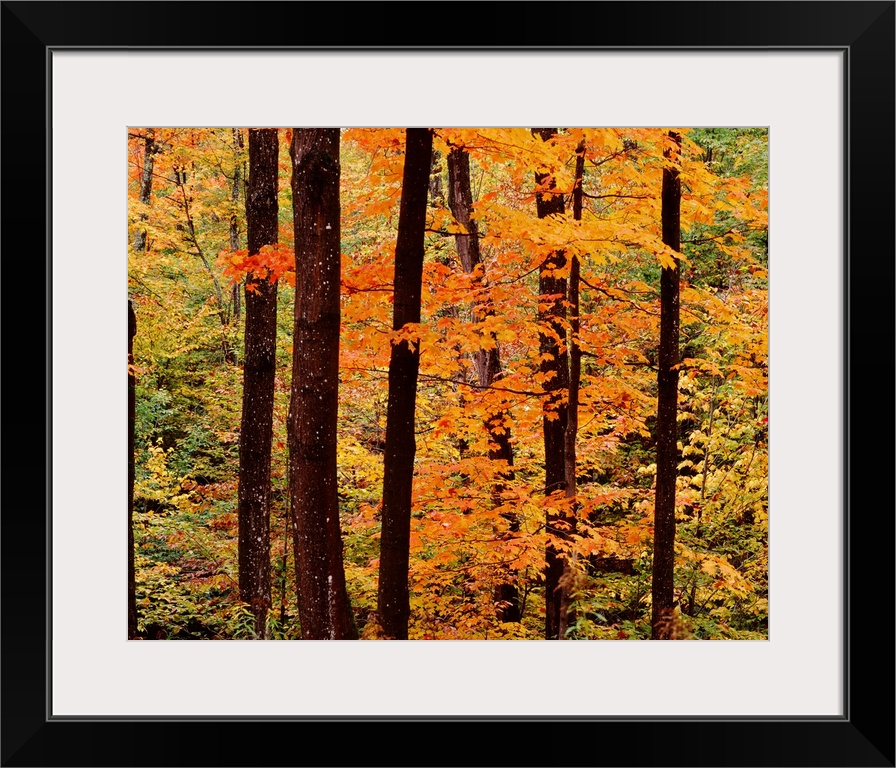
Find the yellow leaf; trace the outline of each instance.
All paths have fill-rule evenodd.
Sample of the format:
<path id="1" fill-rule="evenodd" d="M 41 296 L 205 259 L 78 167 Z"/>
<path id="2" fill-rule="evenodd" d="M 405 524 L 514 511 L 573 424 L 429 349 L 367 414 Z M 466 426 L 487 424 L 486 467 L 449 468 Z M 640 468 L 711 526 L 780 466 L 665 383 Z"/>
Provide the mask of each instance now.
<path id="1" fill-rule="evenodd" d="M 673 258 L 664 252 L 658 252 L 657 256 L 662 268 L 665 269 L 673 269 L 673 270 L 677 267 L 677 263 L 674 258 Z"/>

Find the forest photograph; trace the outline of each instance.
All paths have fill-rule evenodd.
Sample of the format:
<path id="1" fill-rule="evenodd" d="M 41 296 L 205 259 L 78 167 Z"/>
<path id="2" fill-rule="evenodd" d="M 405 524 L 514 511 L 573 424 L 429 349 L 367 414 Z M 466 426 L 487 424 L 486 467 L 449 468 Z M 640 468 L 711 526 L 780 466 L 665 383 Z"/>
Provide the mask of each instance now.
<path id="1" fill-rule="evenodd" d="M 447 128 L 131 127 L 127 128 L 128 370 L 128 640 L 765 640 L 769 639 L 768 131 L 765 127 Z"/>

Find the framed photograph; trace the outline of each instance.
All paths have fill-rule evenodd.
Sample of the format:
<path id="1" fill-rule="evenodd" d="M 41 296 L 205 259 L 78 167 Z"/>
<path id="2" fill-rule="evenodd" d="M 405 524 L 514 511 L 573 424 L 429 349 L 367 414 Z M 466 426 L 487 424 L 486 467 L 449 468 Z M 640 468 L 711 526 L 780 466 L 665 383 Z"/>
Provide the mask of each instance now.
<path id="1" fill-rule="evenodd" d="M 26 490 L 4 506 L 3 765 L 155 765 L 393 764 L 894 765 L 892 452 L 891 447 L 892 380 L 879 372 L 893 347 L 894 2 L 400 4 L 3 2 L 4 205 L 7 323 L 7 490 Z M 768 628 L 764 639 L 672 643 L 624 642 L 139 643 L 125 639 L 125 419 L 123 295 L 127 277 L 127 132 L 134 127 L 542 126 L 733 127 L 767 130 L 769 166 Z M 491 723 L 490 738 L 465 746 L 443 731 L 457 721 Z M 383 739 L 382 726 L 411 722 L 432 744 Z M 23 375 L 36 355 L 46 387 Z M 35 283 L 45 298 L 44 312 L 28 306 Z M 331 739 L 362 725 L 371 738 Z M 37 463 L 36 478 L 21 487 L 18 475 Z M 534 739 L 524 728 L 544 722 Z"/>

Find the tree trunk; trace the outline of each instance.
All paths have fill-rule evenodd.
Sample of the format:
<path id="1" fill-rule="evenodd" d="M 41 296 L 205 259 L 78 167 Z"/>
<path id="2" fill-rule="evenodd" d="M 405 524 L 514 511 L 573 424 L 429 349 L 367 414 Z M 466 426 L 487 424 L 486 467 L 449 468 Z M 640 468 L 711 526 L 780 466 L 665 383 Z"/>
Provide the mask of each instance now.
<path id="1" fill-rule="evenodd" d="M 135 585 L 135 555 L 133 521 L 133 509 L 135 474 L 135 460 L 134 456 L 135 442 L 135 376 L 132 368 L 133 364 L 133 340 L 136 334 L 137 328 L 136 318 L 131 300 L 128 304 L 128 482 L 129 486 L 128 551 L 128 639 L 135 639 L 137 632 L 137 615 Z"/>
<path id="2" fill-rule="evenodd" d="M 576 477 L 577 465 L 576 446 L 578 423 L 579 390 L 581 374 L 581 355 L 578 339 L 580 326 L 579 311 L 579 286 L 580 264 L 577 255 L 571 257 L 568 293 L 570 331 L 568 336 L 569 380 L 568 412 L 566 429 L 564 437 L 565 493 L 570 502 L 569 530 L 566 535 L 576 531 L 576 498 L 577 494 Z M 568 628 L 575 621 L 571 604 L 575 575 L 574 562 L 566 561 L 562 581 L 558 639 L 565 639 Z M 585 147 L 583 142 L 577 149 L 573 198 L 573 217 L 575 221 L 581 221 L 583 205 L 583 180 L 585 156 Z"/>
<path id="3" fill-rule="evenodd" d="M 185 170 L 174 170 L 175 183 L 181 195 L 181 204 L 187 223 L 185 240 L 195 248 L 196 253 L 212 282 L 218 306 L 218 314 L 221 324 L 221 344 L 224 361 L 235 365 L 237 361 L 231 349 L 227 334 L 230 322 L 228 309 L 229 305 L 225 303 L 223 292 L 218 276 L 209 261 L 199 241 L 190 205 L 193 198 L 186 189 L 187 174 Z M 276 239 L 276 227 L 273 235 Z"/>
<path id="4" fill-rule="evenodd" d="M 669 639 L 673 628 L 674 595 L 673 590 L 675 523 L 675 499 L 678 455 L 677 446 L 677 402 L 679 350 L 679 290 L 680 268 L 677 258 L 675 268 L 662 268 L 661 279 L 660 340 L 658 362 L 657 448 L 652 589 L 652 639 Z M 680 251 L 680 213 L 681 185 L 678 167 L 681 142 L 680 134 L 669 131 L 670 143 L 663 153 L 665 160 L 662 181 L 662 202 L 661 213 L 663 242 L 676 252 Z"/>
<path id="5" fill-rule="evenodd" d="M 293 371 L 289 418 L 290 475 L 299 619 L 303 639 L 355 639 L 357 635 L 346 590 L 339 511 L 337 477 L 337 430 L 340 320 L 340 276 L 341 258 L 339 129 L 294 129 L 291 150 L 293 168 L 292 181 L 297 276 L 293 348 Z"/>
<path id="6" fill-rule="evenodd" d="M 442 189 L 442 169 L 441 160 L 442 156 L 440 151 L 434 150 L 432 153 L 429 184 L 429 199 L 432 204 L 444 204 L 444 197 Z"/>
<path id="7" fill-rule="evenodd" d="M 232 212 L 230 218 L 229 237 L 231 251 L 239 251 L 239 232 L 237 210 L 240 194 L 240 188 L 242 181 L 240 151 L 244 145 L 241 129 L 233 128 L 234 152 L 234 172 L 231 191 Z M 241 310 L 240 284 L 235 283 L 232 288 L 233 318 L 238 325 L 240 320 Z"/>
<path id="8" fill-rule="evenodd" d="M 254 290 L 246 290 L 245 299 L 246 316 L 242 413 L 239 450 L 240 458 L 238 504 L 239 541 L 238 548 L 240 599 L 250 606 L 254 616 L 256 637 L 266 637 L 266 618 L 271 602 L 270 563 L 270 473 L 275 370 L 277 284 L 265 279 L 253 280 Z M 278 141 L 276 129 L 252 129 L 249 133 L 249 180 L 247 200 L 247 234 L 249 255 L 257 254 L 263 246 L 276 243 L 278 236 L 277 182 L 278 176 Z"/>
<path id="9" fill-rule="evenodd" d="M 556 335 L 543 333 L 539 336 L 542 359 L 540 373 L 550 376 L 543 385 L 547 394 L 543 399 L 543 423 L 545 462 L 545 496 L 565 489 L 565 435 L 568 415 L 567 396 L 569 381 L 569 367 L 558 340 L 565 337 L 565 329 L 567 280 L 552 273 L 565 267 L 566 259 L 563 251 L 556 251 L 548 256 L 541 265 L 539 279 L 540 304 L 546 308 L 539 310 L 539 322 L 552 328 Z M 545 588 L 546 609 L 545 632 L 546 639 L 558 639 L 562 598 L 563 559 L 552 543 L 552 538 L 560 538 L 565 534 L 557 525 L 559 518 L 556 513 L 547 513 L 546 528 L 549 538 L 546 551 Z M 550 194 L 543 190 L 536 193 L 537 216 L 541 219 L 551 215 L 565 213 L 563 194 Z M 536 185 L 554 188 L 554 182 L 549 174 L 536 173 Z M 557 132 L 552 128 L 532 129 L 544 141 L 549 141 Z"/>
<path id="10" fill-rule="evenodd" d="M 457 251 L 464 271 L 470 275 L 478 266 L 480 270 L 475 286 L 479 295 L 474 306 L 474 321 L 479 322 L 494 313 L 487 298 L 481 295 L 484 284 L 484 271 L 480 250 L 478 224 L 472 216 L 473 201 L 471 188 L 469 155 L 463 148 L 453 147 L 448 156 L 448 189 L 449 207 L 455 219 L 468 231 L 455 237 Z M 513 455 L 510 429 L 505 411 L 501 409 L 486 415 L 486 427 L 489 433 L 489 460 L 505 462 L 507 469 L 500 474 L 505 482 L 513 479 Z M 479 385 L 485 389 L 503 374 L 498 344 L 491 348 L 474 352 L 474 361 Z M 498 620 L 505 622 L 520 621 L 521 615 L 518 591 L 514 583 L 504 582 L 496 588 L 495 597 Z M 505 515 L 511 533 L 519 531 L 519 520 L 515 514 Z M 496 506 L 502 505 L 503 482 L 494 487 L 493 500 Z"/>
<path id="11" fill-rule="evenodd" d="M 153 129 L 148 129 L 148 135 L 144 139 L 145 150 L 139 200 L 145 205 L 149 205 L 151 198 L 152 182 L 153 178 L 154 154 L 157 152 L 153 134 Z M 146 250 L 147 234 L 146 230 L 141 230 L 136 234 L 134 245 L 134 249 L 138 251 Z M 146 220 L 146 214 L 141 214 L 141 220 Z"/>
<path id="12" fill-rule="evenodd" d="M 385 636 L 394 639 L 407 639 L 410 612 L 408 578 L 411 507 L 415 449 L 415 407 L 419 357 L 419 344 L 412 349 L 406 340 L 392 346 L 389 366 L 387 420 L 384 456 L 384 473 L 378 597 L 378 617 Z M 393 329 L 398 331 L 407 323 L 420 323 L 426 211 L 433 139 L 432 130 L 408 128 L 406 134 L 406 149 L 395 258 Z"/>

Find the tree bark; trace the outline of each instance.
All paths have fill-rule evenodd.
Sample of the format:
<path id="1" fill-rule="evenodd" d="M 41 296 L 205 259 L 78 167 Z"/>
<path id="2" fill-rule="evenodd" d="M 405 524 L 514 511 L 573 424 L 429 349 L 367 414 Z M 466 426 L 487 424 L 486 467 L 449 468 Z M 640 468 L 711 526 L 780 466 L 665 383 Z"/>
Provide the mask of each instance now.
<path id="1" fill-rule="evenodd" d="M 292 181 L 297 276 L 293 349 L 293 372 L 289 418 L 290 475 L 299 619 L 303 639 L 355 639 L 357 635 L 346 591 L 337 484 L 337 424 L 339 367 L 341 238 L 339 129 L 294 129 L 291 150 L 293 168 Z"/>
<path id="2" fill-rule="evenodd" d="M 245 290 L 246 316 L 242 413 L 239 448 L 240 460 L 238 502 L 239 541 L 238 546 L 239 581 L 241 600 L 250 606 L 255 619 L 255 633 L 258 638 L 266 637 L 266 618 L 271 602 L 270 561 L 270 473 L 275 370 L 277 283 L 264 279 L 255 279 L 254 290 Z M 247 234 L 249 255 L 257 254 L 263 246 L 276 243 L 278 238 L 277 180 L 278 176 L 278 141 L 276 129 L 251 129 L 249 133 L 249 179 L 247 199 Z"/>
<path id="3" fill-rule="evenodd" d="M 411 507 L 415 449 L 415 409 L 419 356 L 419 343 L 412 349 L 406 340 L 392 346 L 390 360 L 385 448 L 379 583 L 378 590 L 378 617 L 385 636 L 394 639 L 407 639 L 410 613 L 408 578 Z M 433 139 L 432 130 L 408 128 L 406 134 L 406 150 L 395 259 L 393 330 L 399 330 L 407 324 L 420 323 L 426 212 Z"/>
<path id="4" fill-rule="evenodd" d="M 133 340 L 137 331 L 136 318 L 132 303 L 129 299 L 128 304 L 128 475 L 129 495 L 128 504 L 129 508 L 128 517 L 128 639 L 135 639 L 137 632 L 137 616 L 135 582 L 135 555 L 133 521 L 133 510 L 135 475 L 135 459 L 134 455 L 135 443 L 135 376 L 133 372 Z"/>
<path id="5" fill-rule="evenodd" d="M 578 423 L 579 390 L 581 375 L 581 355 L 578 339 L 580 326 L 579 311 L 579 288 L 580 266 L 578 256 L 572 255 L 570 262 L 570 274 L 568 288 L 569 319 L 570 327 L 568 336 L 569 378 L 568 413 L 564 441 L 565 493 L 570 502 L 570 511 L 568 536 L 576 530 L 577 463 L 576 446 Z M 571 603 L 574 575 L 574 563 L 566 560 L 562 580 L 558 638 L 566 639 L 567 630 L 575 619 Z M 575 221 L 581 221 L 583 205 L 583 180 L 585 156 L 585 148 L 583 143 L 577 148 L 573 200 L 573 217 Z"/>
<path id="6" fill-rule="evenodd" d="M 154 163 L 154 155 L 157 150 L 155 143 L 153 129 L 148 129 L 148 135 L 144 137 L 145 149 L 139 200 L 145 205 L 150 205 Z M 147 238 L 147 230 L 140 230 L 135 237 L 134 250 L 141 251 L 146 250 Z M 141 219 L 146 220 L 146 214 L 141 214 Z"/>
<path id="7" fill-rule="evenodd" d="M 677 258 L 674 268 L 663 268 L 661 274 L 660 341 L 658 359 L 658 378 L 656 440 L 657 445 L 653 567 L 652 576 L 652 639 L 670 639 L 673 628 L 674 594 L 673 590 L 676 486 L 678 456 L 677 445 L 677 402 L 679 350 L 679 293 L 680 267 Z M 678 166 L 681 142 L 680 134 L 670 131 L 669 136 L 672 140 L 663 153 L 665 159 L 662 180 L 661 222 L 663 242 L 675 251 L 680 251 L 680 213 L 681 185 Z"/>
<path id="8" fill-rule="evenodd" d="M 474 321 L 479 322 L 495 314 L 483 292 L 485 286 L 484 269 L 480 249 L 478 225 L 472 214 L 473 202 L 470 175 L 469 155 L 462 147 L 452 147 L 448 157 L 448 190 L 449 206 L 453 216 L 466 229 L 467 233 L 455 235 L 456 248 L 464 271 L 470 275 L 479 267 L 479 276 L 474 280 L 478 297 L 474 306 Z M 489 434 L 489 459 L 506 463 L 506 469 L 500 473 L 505 483 L 513 479 L 513 452 L 506 410 L 500 409 L 487 414 L 485 424 Z M 477 350 L 473 356 L 479 385 L 485 389 L 503 374 L 498 344 L 487 350 Z M 506 582 L 498 585 L 495 594 L 498 620 L 505 622 L 521 621 L 519 594 L 515 584 Z M 511 534 L 519 530 L 519 520 L 515 514 L 505 515 Z M 502 504 L 503 482 L 494 487 L 493 500 L 496 507 Z"/>
<path id="9" fill-rule="evenodd" d="M 547 394 L 543 399 L 543 425 L 545 460 L 545 496 L 565 489 L 566 482 L 565 463 L 565 435 L 568 416 L 567 393 L 569 382 L 569 370 L 567 361 L 558 339 L 565 338 L 567 279 L 555 274 L 554 270 L 561 270 L 567 265 L 564 251 L 556 251 L 549 255 L 541 265 L 539 277 L 539 304 L 545 308 L 539 310 L 539 321 L 542 326 L 549 326 L 554 334 L 539 333 L 541 358 L 540 372 L 548 377 L 543 386 Z M 554 538 L 563 538 L 564 532 L 556 525 L 560 518 L 556 513 L 546 513 L 546 529 L 549 537 L 546 550 L 545 589 L 546 609 L 545 632 L 546 639 L 558 639 L 559 635 L 562 592 L 563 559 L 552 542 Z M 551 194 L 543 188 L 552 189 L 555 184 L 550 174 L 536 173 L 536 206 L 538 219 L 566 212 L 562 194 Z M 548 141 L 558 132 L 553 128 L 539 128 L 532 131 L 544 141 Z"/>

